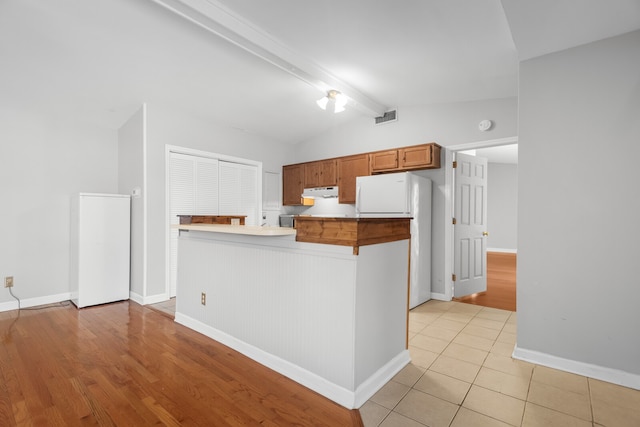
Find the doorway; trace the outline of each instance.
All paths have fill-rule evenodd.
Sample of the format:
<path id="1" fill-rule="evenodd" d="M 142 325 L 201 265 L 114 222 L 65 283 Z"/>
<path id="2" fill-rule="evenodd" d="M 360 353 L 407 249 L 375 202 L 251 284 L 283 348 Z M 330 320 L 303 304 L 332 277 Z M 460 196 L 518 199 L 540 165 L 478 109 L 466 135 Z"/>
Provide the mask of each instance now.
<path id="1" fill-rule="evenodd" d="M 452 161 L 446 161 L 449 168 L 453 159 L 453 153 L 463 152 L 488 159 L 488 214 L 486 256 L 486 291 L 468 295 L 459 296 L 456 301 L 513 311 L 516 310 L 517 217 L 517 216 L 517 137 L 447 147 Z M 449 249 L 451 271 L 455 273 L 455 245 L 452 226 L 449 241 L 451 245 Z M 455 213 L 455 194 L 451 194 L 451 211 Z M 452 279 L 451 298 L 453 300 L 453 287 L 457 284 Z M 453 182 L 453 168 L 447 174 Z"/>
<path id="2" fill-rule="evenodd" d="M 487 251 L 487 291 L 481 292 L 454 299 L 455 301 L 488 307 L 511 311 L 516 311 L 516 273 L 517 253 L 495 252 Z"/>

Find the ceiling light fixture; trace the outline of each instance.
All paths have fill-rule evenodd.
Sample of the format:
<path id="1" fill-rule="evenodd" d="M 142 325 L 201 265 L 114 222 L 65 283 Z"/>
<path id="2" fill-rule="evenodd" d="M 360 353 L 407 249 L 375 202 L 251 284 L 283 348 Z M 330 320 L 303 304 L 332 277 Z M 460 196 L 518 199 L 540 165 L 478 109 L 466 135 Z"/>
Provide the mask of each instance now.
<path id="1" fill-rule="evenodd" d="M 336 90 L 328 90 L 327 95 L 316 101 L 317 104 L 321 109 L 326 110 L 328 105 L 331 100 L 334 105 L 334 113 L 345 111 L 345 106 L 348 101 L 347 97 L 343 94 Z"/>

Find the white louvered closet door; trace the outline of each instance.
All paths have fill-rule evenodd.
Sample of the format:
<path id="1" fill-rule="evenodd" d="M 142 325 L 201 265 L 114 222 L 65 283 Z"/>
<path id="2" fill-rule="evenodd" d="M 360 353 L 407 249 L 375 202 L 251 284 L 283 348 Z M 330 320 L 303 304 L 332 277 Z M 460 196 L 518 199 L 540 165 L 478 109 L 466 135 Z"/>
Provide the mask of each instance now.
<path id="1" fill-rule="evenodd" d="M 220 173 L 220 193 L 219 209 L 220 215 L 246 215 L 245 225 L 258 225 L 259 208 L 257 203 L 258 199 L 258 182 L 257 167 L 254 166 L 220 161 L 219 165 Z"/>
<path id="2" fill-rule="evenodd" d="M 195 163 L 191 157 L 174 153 L 170 153 L 170 166 L 169 187 L 170 199 L 169 203 L 170 219 L 170 225 L 179 224 L 179 219 L 177 215 L 187 215 L 193 212 L 195 204 L 195 188 L 194 183 L 195 167 Z M 177 262 L 177 250 L 178 230 L 171 227 L 170 234 L 170 297 L 175 296 L 176 292 Z"/>
<path id="3" fill-rule="evenodd" d="M 170 199 L 169 203 L 170 219 L 170 224 L 179 224 L 178 215 L 191 215 L 195 214 L 208 215 L 218 215 L 218 160 L 175 153 L 170 153 L 170 168 L 169 187 Z M 176 296 L 177 262 L 177 252 L 178 230 L 172 228 L 170 232 L 170 297 Z"/>
<path id="4" fill-rule="evenodd" d="M 198 215 L 219 215 L 219 210 L 218 206 L 219 202 L 219 168 L 217 159 L 200 158 L 196 158 L 195 193 L 195 202 L 194 213 Z"/>

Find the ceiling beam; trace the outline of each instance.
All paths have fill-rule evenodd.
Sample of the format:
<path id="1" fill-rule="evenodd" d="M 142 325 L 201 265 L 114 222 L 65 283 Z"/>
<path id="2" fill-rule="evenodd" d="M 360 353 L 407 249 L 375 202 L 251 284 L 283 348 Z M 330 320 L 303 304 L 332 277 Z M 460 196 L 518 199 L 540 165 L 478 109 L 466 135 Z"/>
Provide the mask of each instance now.
<path id="1" fill-rule="evenodd" d="M 184 18 L 292 75 L 316 88 L 324 95 L 331 89 L 337 90 L 347 96 L 349 106 L 371 117 L 378 117 L 383 115 L 389 108 L 373 100 L 346 82 L 341 80 L 310 60 L 298 54 L 275 40 L 258 28 L 252 25 L 215 0 L 152 0 Z"/>

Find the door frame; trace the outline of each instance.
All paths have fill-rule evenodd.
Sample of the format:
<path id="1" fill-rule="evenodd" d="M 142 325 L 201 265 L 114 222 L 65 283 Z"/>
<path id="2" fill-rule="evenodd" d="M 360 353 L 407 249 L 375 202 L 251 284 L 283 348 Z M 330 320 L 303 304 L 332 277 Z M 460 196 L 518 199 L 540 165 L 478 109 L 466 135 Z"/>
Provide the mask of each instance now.
<path id="1" fill-rule="evenodd" d="M 516 144 L 518 143 L 518 136 L 497 139 L 480 141 L 454 145 L 446 146 L 445 153 L 445 186 L 446 190 L 445 211 L 445 219 L 449 218 L 453 218 L 455 198 L 454 195 L 454 172 L 453 167 L 454 153 L 460 151 Z M 453 288 L 454 284 L 452 277 L 454 270 L 454 227 L 451 220 L 446 220 L 445 237 L 445 292 L 442 299 L 450 302 L 453 298 Z"/>

